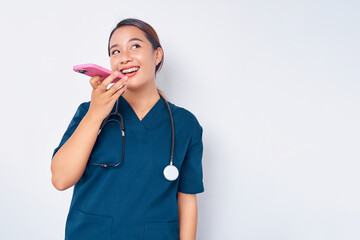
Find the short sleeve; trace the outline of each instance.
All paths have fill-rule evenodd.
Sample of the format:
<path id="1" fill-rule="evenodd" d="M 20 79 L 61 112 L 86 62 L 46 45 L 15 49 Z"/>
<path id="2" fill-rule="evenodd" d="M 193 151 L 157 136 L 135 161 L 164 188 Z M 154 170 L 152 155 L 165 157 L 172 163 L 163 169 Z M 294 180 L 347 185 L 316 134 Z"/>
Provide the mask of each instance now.
<path id="1" fill-rule="evenodd" d="M 203 130 L 201 126 L 198 122 L 194 116 L 195 121 L 193 132 L 189 146 L 185 156 L 184 162 L 183 162 L 180 173 L 180 177 L 178 191 L 189 194 L 195 194 L 199 193 L 204 192 L 203 180 L 202 161 L 203 149 L 202 136 Z"/>
<path id="2" fill-rule="evenodd" d="M 58 146 L 54 149 L 52 157 L 53 158 L 56 153 L 71 136 L 78 126 L 82 119 L 85 115 L 87 111 L 85 108 L 85 103 L 83 103 L 79 105 L 75 114 L 69 124 Z"/>

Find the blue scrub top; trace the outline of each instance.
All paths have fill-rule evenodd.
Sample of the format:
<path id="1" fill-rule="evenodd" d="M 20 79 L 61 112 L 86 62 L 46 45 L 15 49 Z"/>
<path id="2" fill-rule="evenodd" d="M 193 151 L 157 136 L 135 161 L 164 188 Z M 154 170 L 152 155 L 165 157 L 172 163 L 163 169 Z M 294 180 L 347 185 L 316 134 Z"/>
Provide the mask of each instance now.
<path id="1" fill-rule="evenodd" d="M 119 112 L 123 115 L 125 130 L 125 153 L 123 163 L 115 168 L 104 168 L 88 164 L 82 176 L 74 186 L 72 199 L 67 219 L 65 233 L 65 239 L 97 239 L 166 240 L 179 239 L 179 230 L 177 196 L 178 191 L 189 194 L 195 194 L 204 192 L 202 166 L 203 145 L 202 140 L 202 128 L 195 116 L 189 111 L 168 102 L 172 112 L 175 130 L 174 164 L 179 170 L 179 176 L 177 180 L 171 182 L 164 178 L 163 170 L 170 163 L 171 145 L 171 126 L 169 114 L 165 104 L 161 98 L 157 102 L 141 121 L 127 101 L 121 96 L 119 102 L 120 108 Z M 120 125 L 115 122 L 109 122 L 105 126 L 96 141 L 89 158 L 89 162 L 115 164 L 121 160 L 122 140 Z M 62 145 L 69 139 L 88 110 L 90 105 L 90 101 L 81 103 L 62 138 L 59 146 L 54 149 L 53 156 Z M 115 111 L 116 103 L 111 111 Z"/>

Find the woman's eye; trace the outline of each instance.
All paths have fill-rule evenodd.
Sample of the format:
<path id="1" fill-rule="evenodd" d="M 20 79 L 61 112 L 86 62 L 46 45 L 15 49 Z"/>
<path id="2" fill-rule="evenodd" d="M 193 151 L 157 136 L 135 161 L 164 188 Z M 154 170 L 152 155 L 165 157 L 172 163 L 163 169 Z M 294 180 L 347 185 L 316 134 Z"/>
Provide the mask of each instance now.
<path id="1" fill-rule="evenodd" d="M 136 46 L 136 48 L 139 48 L 141 46 L 138 44 L 134 44 L 132 47 Z M 112 55 L 116 53 L 117 52 L 119 52 L 119 50 L 114 50 L 113 52 L 112 50 Z"/>

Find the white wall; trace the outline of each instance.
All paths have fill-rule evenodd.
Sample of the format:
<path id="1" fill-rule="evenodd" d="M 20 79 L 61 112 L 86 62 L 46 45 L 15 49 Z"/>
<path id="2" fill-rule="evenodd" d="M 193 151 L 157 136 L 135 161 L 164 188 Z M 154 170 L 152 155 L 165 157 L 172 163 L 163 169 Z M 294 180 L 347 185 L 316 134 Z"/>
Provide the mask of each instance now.
<path id="1" fill-rule="evenodd" d="M 151 24 L 157 31 L 165 52 L 164 66 L 157 78 L 159 88 L 167 92 L 171 102 L 188 109 L 195 114 L 203 127 L 204 154 L 203 163 L 205 192 L 198 195 L 199 213 L 197 239 L 240 239 L 253 240 L 322 239 L 331 240 L 360 239 L 360 194 L 359 190 L 360 98 L 360 60 L 359 1 L 258 1 L 143 1 L 14 1 L 0 4 L 0 26 L 1 32 L 0 57 L 2 73 L 0 101 L 2 126 L 0 160 L 0 239 L 63 239 L 66 217 L 73 189 L 59 193 L 51 184 L 50 162 L 52 154 L 80 102 L 90 101 L 91 87 L 87 78 L 72 72 L 72 65 L 92 62 L 108 67 L 107 42 L 110 32 L 117 22 L 128 17 L 139 18 Z"/>

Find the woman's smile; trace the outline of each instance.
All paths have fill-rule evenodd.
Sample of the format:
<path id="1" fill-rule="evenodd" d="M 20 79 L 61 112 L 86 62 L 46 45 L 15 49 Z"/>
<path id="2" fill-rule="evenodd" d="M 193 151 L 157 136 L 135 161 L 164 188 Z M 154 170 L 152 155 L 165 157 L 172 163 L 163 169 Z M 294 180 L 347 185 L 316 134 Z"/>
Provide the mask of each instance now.
<path id="1" fill-rule="evenodd" d="M 129 73 L 123 74 L 128 77 L 128 79 L 136 75 L 137 71 Z"/>
<path id="2" fill-rule="evenodd" d="M 129 78 L 130 78 L 136 75 L 137 71 L 138 72 L 140 68 L 139 66 L 132 66 L 128 67 L 125 67 L 119 71 L 121 72 L 121 73 Z"/>

